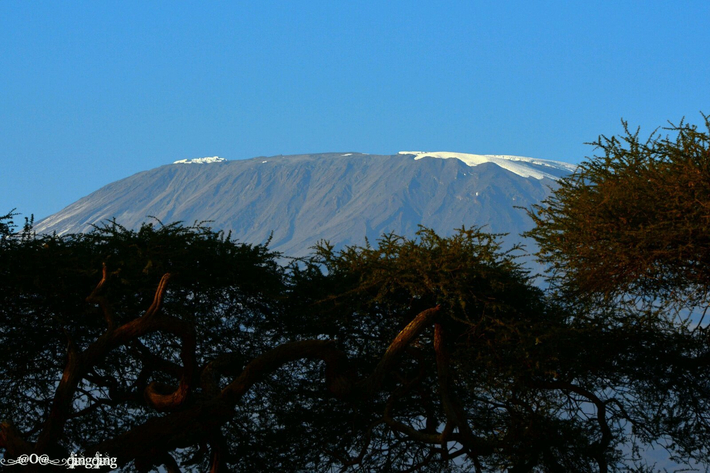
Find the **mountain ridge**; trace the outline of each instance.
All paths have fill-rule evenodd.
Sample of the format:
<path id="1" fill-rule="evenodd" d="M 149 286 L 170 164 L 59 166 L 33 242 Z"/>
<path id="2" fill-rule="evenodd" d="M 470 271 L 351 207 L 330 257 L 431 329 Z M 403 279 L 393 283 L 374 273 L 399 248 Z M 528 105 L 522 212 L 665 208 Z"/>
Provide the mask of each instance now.
<path id="1" fill-rule="evenodd" d="M 326 239 L 337 245 L 362 244 L 366 237 L 372 242 L 388 231 L 411 237 L 421 224 L 445 235 L 462 226 L 485 226 L 489 232 L 511 234 L 511 244 L 522 241 L 516 235 L 530 228 L 531 223 L 525 213 L 514 206 L 527 207 L 545 198 L 556 182 L 549 173 L 535 177 L 523 177 L 493 161 L 482 162 L 472 166 L 459 159 L 444 159 L 405 152 L 393 155 L 378 155 L 349 152 L 284 155 L 228 161 L 223 159 L 190 163 L 185 160 L 138 173 L 107 185 L 37 223 L 35 228 L 39 232 L 75 233 L 88 231 L 95 224 L 114 218 L 122 225 L 133 229 L 153 215 L 164 223 L 210 221 L 213 228 L 232 232 L 234 238 L 251 243 L 263 243 L 272 235 L 271 248 L 291 256 L 303 256 L 319 240 Z M 571 164 L 559 163 L 558 176 L 568 174 Z M 539 165 L 524 161 L 533 173 L 539 173 Z M 528 160 L 547 163 L 556 162 L 523 158 Z"/>

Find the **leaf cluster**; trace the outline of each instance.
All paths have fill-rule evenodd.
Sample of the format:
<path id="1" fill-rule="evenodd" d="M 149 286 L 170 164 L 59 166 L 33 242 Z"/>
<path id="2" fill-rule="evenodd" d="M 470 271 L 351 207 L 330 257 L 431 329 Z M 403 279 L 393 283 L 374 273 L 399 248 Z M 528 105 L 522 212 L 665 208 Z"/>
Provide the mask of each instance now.
<path id="1" fill-rule="evenodd" d="M 570 293 L 570 297 L 597 294 L 613 299 L 623 293 L 647 301 L 694 305 L 707 303 L 710 274 L 707 269 L 710 261 L 710 121 L 705 116 L 704 129 L 682 122 L 664 129 L 670 136 L 656 132 L 645 141 L 624 122 L 625 134 L 611 138 L 603 136 L 593 143 L 600 154 L 582 162 L 574 174 L 559 181 L 559 188 L 548 198 L 529 212 L 537 227 L 528 234 L 538 242 L 540 259 L 550 267 L 554 284 Z"/>

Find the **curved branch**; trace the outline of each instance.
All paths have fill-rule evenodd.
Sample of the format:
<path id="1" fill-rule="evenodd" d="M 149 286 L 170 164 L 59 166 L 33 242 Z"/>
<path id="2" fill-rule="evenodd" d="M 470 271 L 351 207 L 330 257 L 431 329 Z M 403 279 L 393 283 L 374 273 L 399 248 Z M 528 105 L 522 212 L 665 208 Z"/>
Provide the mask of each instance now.
<path id="1" fill-rule="evenodd" d="M 78 384 L 90 368 L 103 358 L 114 348 L 125 344 L 131 340 L 162 327 L 155 315 L 159 312 L 170 273 L 166 273 L 162 277 L 154 296 L 153 302 L 144 315 L 125 324 L 115 329 L 110 328 L 83 352 L 78 353 L 72 343 L 69 344 L 68 359 L 61 379 L 57 387 L 50 413 L 40 434 L 35 449 L 35 453 L 44 453 L 49 445 L 57 441 L 71 412 L 72 400 Z M 106 281 L 107 274 L 104 268 L 102 279 L 92 294 L 97 293 L 102 288 Z"/>
<path id="2" fill-rule="evenodd" d="M 380 388 L 385 377 L 399 360 L 400 355 L 409 345 L 414 340 L 419 336 L 424 329 L 433 323 L 442 307 L 438 305 L 437 306 L 423 311 L 416 316 L 405 328 L 400 331 L 390 345 L 373 372 L 367 379 L 363 380 L 360 387 L 366 395 L 371 396 Z"/>
<path id="3" fill-rule="evenodd" d="M 110 307 L 104 296 L 99 294 L 108 279 L 108 270 L 105 261 L 102 265 L 102 278 L 90 295 L 86 299 L 87 302 L 98 304 L 104 315 L 109 330 L 113 330 L 115 326 L 113 312 Z"/>
<path id="4" fill-rule="evenodd" d="M 420 313 L 398 334 L 385 353 L 371 376 L 356 385 L 356 378 L 345 354 L 337 349 L 333 341 L 307 340 L 283 344 L 254 359 L 245 366 L 240 375 L 211 399 L 165 416 L 153 418 L 119 437 L 102 443 L 87 451 L 107 452 L 119 458 L 119 463 L 124 464 L 132 459 L 143 457 L 151 450 L 167 451 L 192 444 L 210 435 L 234 415 L 234 406 L 252 386 L 286 363 L 302 359 L 318 359 L 325 362 L 326 385 L 330 392 L 340 399 L 355 395 L 367 397 L 379 389 L 385 377 L 399 360 L 400 355 L 421 332 L 434 321 L 440 309 L 438 305 Z M 241 359 L 229 356 L 204 369 L 202 382 L 214 391 L 216 387 L 213 372 L 224 369 L 227 361 Z M 129 328 L 132 333 L 143 333 L 147 328 L 134 320 L 136 327 Z M 148 317 L 153 313 L 150 309 L 147 313 L 150 328 L 162 325 Z M 439 444 L 441 437 L 435 438 Z"/>
<path id="5" fill-rule="evenodd" d="M 219 381 L 219 374 L 237 367 L 238 371 L 233 374 L 238 375 L 241 371 L 243 367 L 244 357 L 241 353 L 226 353 L 218 356 L 213 360 L 205 365 L 200 372 L 200 386 L 203 392 L 211 397 L 215 397 L 220 394 Z"/>
<path id="6" fill-rule="evenodd" d="M 353 390 L 353 376 L 348 363 L 347 356 L 336 348 L 333 341 L 313 340 L 305 340 L 283 344 L 260 356 L 246 365 L 240 376 L 222 390 L 220 398 L 233 404 L 254 384 L 268 374 L 282 366 L 283 364 L 305 358 L 313 358 L 320 359 L 326 363 L 326 383 L 329 390 L 338 397 L 345 397 Z"/>
<path id="7" fill-rule="evenodd" d="M 597 421 L 599 425 L 601 433 L 601 437 L 595 446 L 598 451 L 594 456 L 600 468 L 601 473 L 608 471 L 608 465 L 604 453 L 611 442 L 613 436 L 606 419 L 606 403 L 593 393 L 579 386 L 568 382 L 560 381 L 536 381 L 533 386 L 545 389 L 559 389 L 576 393 L 590 400 L 595 406 L 597 410 Z"/>
<path id="8" fill-rule="evenodd" d="M 151 419 L 120 436 L 87 449 L 88 453 L 99 452 L 106 452 L 118 458 L 119 464 L 124 465 L 133 459 L 146 457 L 152 451 L 167 451 L 193 444 L 212 435 L 221 425 L 234 416 L 234 407 L 251 386 L 286 363 L 300 359 L 306 358 L 323 360 L 326 364 L 326 383 L 330 391 L 337 396 L 348 396 L 354 384 L 346 355 L 338 350 L 332 341 L 308 340 L 284 344 L 251 361 L 244 369 L 239 377 L 222 390 L 220 395 L 205 403 L 198 403 L 186 409 Z"/>
<path id="9" fill-rule="evenodd" d="M 171 333 L 177 336 L 182 340 L 181 351 L 181 358 L 183 362 L 182 372 L 180 382 L 178 387 L 173 393 L 167 394 L 162 394 L 155 391 L 155 383 L 151 383 L 146 389 L 144 395 L 146 399 L 157 411 L 161 412 L 175 409 L 181 406 L 186 400 L 191 389 L 194 374 L 197 362 L 195 353 L 196 347 L 196 336 L 194 326 L 178 318 L 166 316 L 162 316 L 159 320 L 160 324 L 158 328 L 166 332 Z"/>
<path id="10" fill-rule="evenodd" d="M 166 289 L 168 280 L 170 279 L 171 275 L 170 273 L 165 273 L 162 277 L 160 281 L 157 289 L 156 289 L 153 302 L 144 315 L 143 318 L 149 319 L 159 312 Z"/>
<path id="11" fill-rule="evenodd" d="M 68 344 L 67 353 L 67 362 L 53 400 L 49 415 L 39 436 L 35 447 L 36 453 L 44 453 L 47 447 L 58 439 L 62 432 L 67 419 L 70 415 L 72 400 L 78 384 L 84 373 L 84 369 L 82 357 L 78 352 L 74 343 L 70 340 Z"/>
<path id="12" fill-rule="evenodd" d="M 484 440 L 475 437 L 466 418 L 465 412 L 456 401 L 450 385 L 450 362 L 448 353 L 446 349 L 444 340 L 445 332 L 441 324 L 436 323 L 435 327 L 434 346 L 436 354 L 436 359 L 439 385 L 443 407 L 449 422 L 457 427 L 459 431 L 461 444 L 466 447 L 472 460 L 476 461 L 475 457 L 482 455 L 489 455 L 493 452 L 490 444 Z"/>

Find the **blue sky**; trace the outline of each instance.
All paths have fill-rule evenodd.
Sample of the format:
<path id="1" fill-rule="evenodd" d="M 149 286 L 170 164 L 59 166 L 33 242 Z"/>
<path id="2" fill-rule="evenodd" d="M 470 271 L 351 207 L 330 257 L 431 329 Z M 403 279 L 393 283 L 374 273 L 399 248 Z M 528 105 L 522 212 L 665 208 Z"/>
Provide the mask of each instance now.
<path id="1" fill-rule="evenodd" d="M 585 142 L 621 132 L 622 117 L 647 133 L 669 121 L 701 122 L 700 110 L 710 114 L 710 1 L 400 1 L 118 2 L 0 1 L 0 214 L 13 209 L 42 218 L 112 181 L 180 159 L 217 155 L 229 159 L 312 152 L 343 151 L 390 154 L 403 150 L 454 151 L 484 154 L 510 154 L 576 162 L 594 152 Z"/>

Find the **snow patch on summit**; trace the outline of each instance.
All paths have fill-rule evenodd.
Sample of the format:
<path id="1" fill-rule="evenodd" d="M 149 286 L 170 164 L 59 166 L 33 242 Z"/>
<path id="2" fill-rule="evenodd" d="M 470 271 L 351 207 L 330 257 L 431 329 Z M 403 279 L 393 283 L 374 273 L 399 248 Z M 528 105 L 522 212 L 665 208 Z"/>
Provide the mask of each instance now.
<path id="1" fill-rule="evenodd" d="M 424 158 L 457 159 L 472 167 L 489 162 L 497 165 L 522 177 L 531 177 L 539 180 L 546 178 L 555 180 L 559 177 L 549 172 L 546 172 L 545 168 L 572 173 L 577 167 L 576 165 L 555 161 L 524 157 L 503 155 L 482 155 L 441 151 L 435 152 L 409 151 L 400 151 L 399 155 L 413 155 L 415 160 Z"/>
<path id="2" fill-rule="evenodd" d="M 172 164 L 205 164 L 225 162 L 227 161 L 226 159 L 216 156 L 212 157 L 208 157 L 189 159 L 185 159 L 176 161 Z"/>

